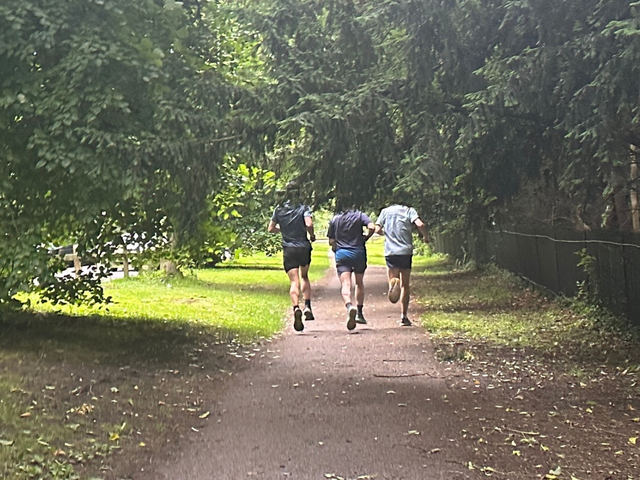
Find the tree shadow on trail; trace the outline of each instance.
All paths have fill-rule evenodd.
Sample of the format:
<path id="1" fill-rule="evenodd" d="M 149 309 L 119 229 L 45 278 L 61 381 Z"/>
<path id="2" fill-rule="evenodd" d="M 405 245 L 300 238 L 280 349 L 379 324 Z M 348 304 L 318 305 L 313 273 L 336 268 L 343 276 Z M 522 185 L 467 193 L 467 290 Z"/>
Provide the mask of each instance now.
<path id="1" fill-rule="evenodd" d="M 62 360 L 68 363 L 98 363 L 117 366 L 142 364 L 152 367 L 163 367 L 189 364 L 194 349 L 200 348 L 204 342 L 208 347 L 219 345 L 224 346 L 235 338 L 236 332 L 225 330 L 208 328 L 198 325 L 177 324 L 160 320 L 138 319 L 110 319 L 94 317 L 73 317 L 54 314 L 35 314 L 21 313 L 0 319 L 0 352 L 39 356 Z"/>

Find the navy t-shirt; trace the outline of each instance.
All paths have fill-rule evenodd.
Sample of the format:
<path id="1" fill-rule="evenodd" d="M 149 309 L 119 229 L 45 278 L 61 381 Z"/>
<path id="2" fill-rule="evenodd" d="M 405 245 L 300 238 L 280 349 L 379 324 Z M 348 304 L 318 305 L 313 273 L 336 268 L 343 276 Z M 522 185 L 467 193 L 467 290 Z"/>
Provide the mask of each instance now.
<path id="1" fill-rule="evenodd" d="M 357 249 L 361 248 L 364 249 L 365 241 L 363 233 L 363 228 L 372 223 L 371 219 L 365 214 L 359 211 L 351 210 L 337 214 L 330 221 L 327 237 L 335 239 L 336 245 L 336 249 Z"/>
<path id="2" fill-rule="evenodd" d="M 288 202 L 283 205 L 279 206 L 275 209 L 271 219 L 275 224 L 279 225 L 282 236 L 282 247 L 311 247 L 311 243 L 308 239 L 305 221 L 305 217 L 311 217 L 312 213 L 309 207 L 304 205 L 293 205 Z"/>

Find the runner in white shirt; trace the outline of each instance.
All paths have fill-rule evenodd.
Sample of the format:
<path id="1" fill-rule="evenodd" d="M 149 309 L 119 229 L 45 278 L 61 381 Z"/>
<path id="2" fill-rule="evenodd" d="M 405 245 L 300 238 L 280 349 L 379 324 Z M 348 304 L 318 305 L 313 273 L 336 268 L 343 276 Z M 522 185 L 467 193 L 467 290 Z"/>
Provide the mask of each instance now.
<path id="1" fill-rule="evenodd" d="M 404 205 L 394 204 L 382 210 L 376 222 L 376 233 L 383 233 L 385 237 L 384 253 L 386 262 L 389 282 L 389 289 L 388 298 L 393 303 L 397 303 L 401 299 L 402 310 L 400 323 L 404 326 L 411 326 L 412 324 L 408 317 L 408 311 L 410 296 L 410 277 L 412 265 L 413 246 L 412 231 L 412 225 L 416 226 L 421 234 L 424 242 L 428 243 L 430 239 L 424 223 L 420 219 L 415 209 Z"/>

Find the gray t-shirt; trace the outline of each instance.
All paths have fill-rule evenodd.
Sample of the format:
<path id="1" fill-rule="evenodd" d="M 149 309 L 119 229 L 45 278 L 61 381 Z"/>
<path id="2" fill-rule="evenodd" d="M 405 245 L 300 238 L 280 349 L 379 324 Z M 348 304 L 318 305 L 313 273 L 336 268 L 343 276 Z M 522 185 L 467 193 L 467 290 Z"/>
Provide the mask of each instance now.
<path id="1" fill-rule="evenodd" d="M 271 220 L 279 226 L 282 236 L 282 247 L 312 247 L 307 236 L 307 231 L 305 222 L 305 218 L 313 216 L 311 210 L 307 205 L 293 205 L 287 202 L 285 204 L 277 207 L 272 216 Z"/>
<path id="2" fill-rule="evenodd" d="M 385 235 L 384 256 L 402 255 L 413 255 L 412 225 L 419 217 L 417 212 L 414 208 L 396 204 L 383 209 L 377 219 L 376 224 L 382 227 Z"/>

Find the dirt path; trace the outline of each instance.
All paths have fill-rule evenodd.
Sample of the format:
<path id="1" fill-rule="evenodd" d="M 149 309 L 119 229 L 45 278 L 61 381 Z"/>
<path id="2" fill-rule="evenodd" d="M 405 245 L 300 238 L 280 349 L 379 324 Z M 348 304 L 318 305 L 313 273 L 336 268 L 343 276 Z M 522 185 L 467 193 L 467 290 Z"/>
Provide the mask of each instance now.
<path id="1" fill-rule="evenodd" d="M 333 270 L 314 286 L 314 312 L 318 320 L 306 323 L 303 333 L 294 332 L 289 322 L 284 337 L 270 344 L 267 355 L 229 381 L 208 426 L 197 433 L 175 458 L 154 461 L 150 478 L 167 480 L 278 479 L 405 479 L 452 480 L 469 478 L 456 438 L 456 417 L 449 403 L 443 377 L 449 374 L 435 361 L 430 341 L 421 326 L 403 327 L 398 326 L 399 306 L 390 304 L 386 297 L 386 273 L 382 267 L 370 267 L 365 277 L 366 289 L 365 315 L 370 323 L 347 332 L 345 312 L 339 293 L 339 283 Z"/>

